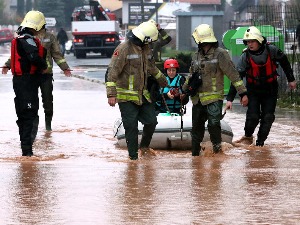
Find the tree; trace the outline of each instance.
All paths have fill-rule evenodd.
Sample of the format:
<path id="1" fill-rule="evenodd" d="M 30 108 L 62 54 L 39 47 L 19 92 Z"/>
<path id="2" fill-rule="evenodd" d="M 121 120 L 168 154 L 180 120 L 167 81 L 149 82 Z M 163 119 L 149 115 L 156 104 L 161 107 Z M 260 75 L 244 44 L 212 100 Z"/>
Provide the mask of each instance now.
<path id="1" fill-rule="evenodd" d="M 4 16 L 5 18 L 4 13 L 4 9 L 5 5 L 4 4 L 4 0 L 0 0 L 0 24 L 3 24 L 4 22 Z"/>
<path id="2" fill-rule="evenodd" d="M 71 16 L 73 11 L 75 7 L 82 6 L 84 5 L 84 0 L 72 0 L 74 1 L 66 0 L 50 0 L 52 1 L 46 0 L 35 0 L 35 2 L 39 2 L 38 3 L 34 5 L 37 5 L 37 10 L 38 10 L 44 13 L 45 17 L 52 17 L 56 18 L 57 24 L 56 22 L 56 27 L 61 27 L 70 28 L 71 26 Z"/>
<path id="3" fill-rule="evenodd" d="M 65 14 L 65 4 L 63 1 L 59 0 L 50 0 L 52 1 L 46 0 L 40 0 L 38 3 L 38 10 L 44 13 L 45 17 L 54 17 L 56 20 L 56 26 L 59 27 L 65 27 L 66 22 L 64 17 L 61 16 Z"/>

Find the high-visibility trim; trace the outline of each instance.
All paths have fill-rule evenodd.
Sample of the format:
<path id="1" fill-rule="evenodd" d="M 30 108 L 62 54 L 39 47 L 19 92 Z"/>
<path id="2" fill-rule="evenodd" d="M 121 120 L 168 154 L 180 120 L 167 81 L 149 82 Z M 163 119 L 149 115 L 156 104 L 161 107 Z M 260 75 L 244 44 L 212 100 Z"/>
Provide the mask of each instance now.
<path id="1" fill-rule="evenodd" d="M 115 87 L 116 85 L 116 83 L 114 82 L 106 82 L 105 85 L 106 83 L 106 87 Z"/>
<path id="2" fill-rule="evenodd" d="M 138 91 L 130 90 L 129 90 L 122 88 L 116 87 L 118 88 L 116 88 L 118 93 L 128 94 L 137 95 L 138 95 Z"/>
<path id="3" fill-rule="evenodd" d="M 163 35 L 162 38 L 163 40 L 167 39 L 169 35 L 167 33 L 164 37 Z"/>
<path id="4" fill-rule="evenodd" d="M 130 75 L 129 78 L 129 84 L 128 88 L 129 90 L 133 90 L 134 88 L 134 75 Z"/>
<path id="5" fill-rule="evenodd" d="M 160 70 L 159 73 L 155 75 L 155 78 L 158 79 L 161 77 L 162 77 L 163 74 L 162 74 Z"/>
<path id="6" fill-rule="evenodd" d="M 216 84 L 216 78 L 212 78 L 212 91 L 215 92 L 216 92 L 217 89 Z"/>
<path id="7" fill-rule="evenodd" d="M 58 60 L 57 63 L 58 65 L 64 63 L 66 63 L 66 60 L 64 59 L 60 59 L 62 60 Z"/>
<path id="8" fill-rule="evenodd" d="M 237 87 L 235 88 L 242 86 L 243 85 L 243 81 L 241 80 L 233 83 L 234 87 Z"/>
<path id="9" fill-rule="evenodd" d="M 117 93 L 117 99 L 119 100 L 134 101 L 139 101 L 139 97 L 138 96 L 134 96 L 126 95 L 119 93 Z"/>
<path id="10" fill-rule="evenodd" d="M 131 54 L 126 56 L 128 60 L 129 59 L 136 59 L 140 58 L 140 55 L 136 54 Z"/>
<path id="11" fill-rule="evenodd" d="M 216 100 L 224 98 L 223 97 L 223 95 L 219 94 L 211 94 L 213 95 L 204 96 L 200 97 L 201 102 L 204 102 L 212 100 Z"/>

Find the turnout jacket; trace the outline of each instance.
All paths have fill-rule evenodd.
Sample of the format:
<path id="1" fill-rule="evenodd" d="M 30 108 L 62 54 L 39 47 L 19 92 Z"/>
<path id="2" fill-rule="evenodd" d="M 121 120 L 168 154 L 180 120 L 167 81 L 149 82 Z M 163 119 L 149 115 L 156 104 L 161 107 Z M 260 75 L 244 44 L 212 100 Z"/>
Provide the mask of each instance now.
<path id="1" fill-rule="evenodd" d="M 147 80 L 148 76 L 153 76 L 158 82 L 161 87 L 167 86 L 167 82 L 166 78 L 162 72 L 151 61 L 152 56 L 152 52 L 148 45 L 141 47 L 134 44 L 129 40 L 124 41 L 126 42 L 120 44 L 115 50 L 108 68 L 105 81 L 106 85 L 107 97 L 116 97 L 118 102 L 125 102 L 129 101 L 133 102 L 138 105 L 142 105 L 142 97 L 144 96 L 148 102 L 151 102 L 149 90 L 148 92 L 147 88 Z"/>
<path id="2" fill-rule="evenodd" d="M 219 47 L 213 47 L 205 54 L 200 50 L 192 55 L 192 61 L 190 69 L 190 74 L 196 73 L 200 73 L 202 77 L 202 84 L 199 88 L 197 94 L 191 98 L 193 104 L 197 104 L 200 101 L 203 105 L 207 105 L 211 103 L 215 102 L 219 100 L 223 100 L 224 96 L 224 77 L 225 75 L 230 79 L 234 86 L 238 91 L 239 94 L 246 94 L 246 89 L 244 85 L 242 80 L 240 79 L 239 74 L 230 58 L 230 57 L 227 51 Z M 186 90 L 190 76 L 184 84 L 183 89 Z"/>
<path id="3" fill-rule="evenodd" d="M 61 53 L 58 41 L 55 36 L 55 35 L 47 31 L 40 37 L 39 37 L 42 44 L 47 50 L 47 51 L 46 59 L 48 67 L 47 70 L 48 75 L 49 73 L 52 74 L 53 72 L 53 60 L 54 60 L 56 64 L 60 67 L 60 69 L 64 71 L 65 70 L 69 69 L 69 67 L 65 59 Z"/>

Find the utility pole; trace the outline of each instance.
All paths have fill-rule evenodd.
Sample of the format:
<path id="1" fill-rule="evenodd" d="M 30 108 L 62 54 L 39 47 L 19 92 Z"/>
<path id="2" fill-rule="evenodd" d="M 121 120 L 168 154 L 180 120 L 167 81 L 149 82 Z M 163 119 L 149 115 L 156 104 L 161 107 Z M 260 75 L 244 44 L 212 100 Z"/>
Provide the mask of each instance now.
<path id="1" fill-rule="evenodd" d="M 281 3 L 281 11 L 282 25 L 282 29 L 284 37 L 286 37 L 286 32 L 285 17 L 285 10 L 286 2 L 290 0 L 276 0 Z"/>
<path id="2" fill-rule="evenodd" d="M 142 15 L 141 19 L 142 21 L 140 22 L 144 22 L 144 4 L 143 0 L 141 0 L 141 17 Z"/>

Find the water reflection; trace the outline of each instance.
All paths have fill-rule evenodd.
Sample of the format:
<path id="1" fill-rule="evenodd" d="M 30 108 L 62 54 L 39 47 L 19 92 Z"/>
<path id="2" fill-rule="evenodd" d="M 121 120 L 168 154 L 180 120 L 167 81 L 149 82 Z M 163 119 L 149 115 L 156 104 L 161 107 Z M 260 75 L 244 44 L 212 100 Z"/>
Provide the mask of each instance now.
<path id="1" fill-rule="evenodd" d="M 11 209 L 14 210 L 15 220 L 13 224 L 42 224 L 46 221 L 50 221 L 53 220 L 52 213 L 56 200 L 56 192 L 52 182 L 54 178 L 52 173 L 48 169 L 44 167 L 38 166 L 36 162 L 26 161 L 28 162 L 21 162 L 19 165 L 18 172 L 15 181 L 16 182 L 14 190 L 11 194 L 12 200 L 13 198 Z"/>

